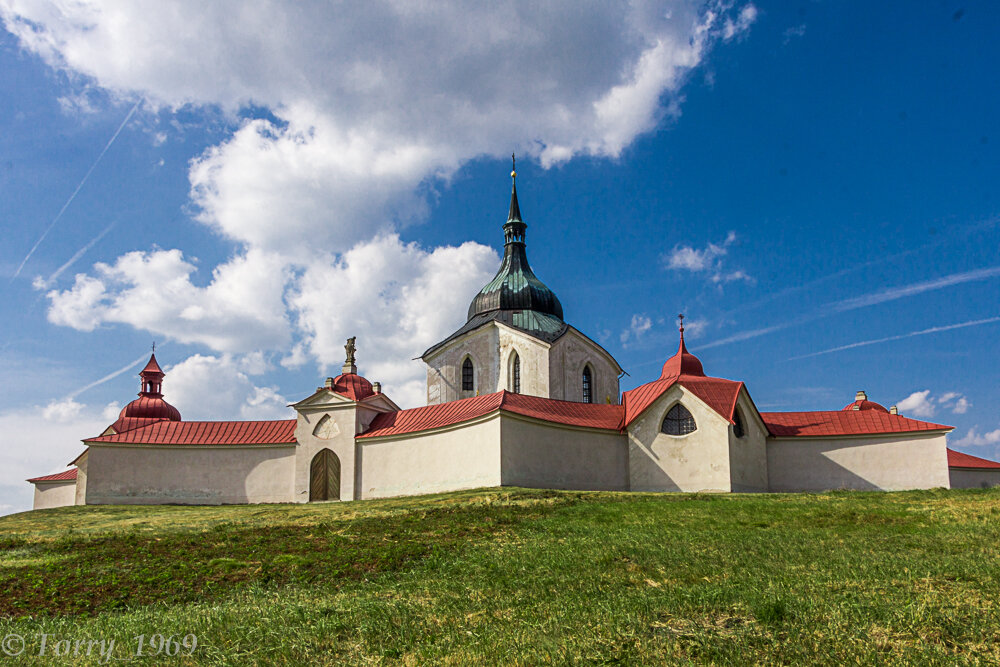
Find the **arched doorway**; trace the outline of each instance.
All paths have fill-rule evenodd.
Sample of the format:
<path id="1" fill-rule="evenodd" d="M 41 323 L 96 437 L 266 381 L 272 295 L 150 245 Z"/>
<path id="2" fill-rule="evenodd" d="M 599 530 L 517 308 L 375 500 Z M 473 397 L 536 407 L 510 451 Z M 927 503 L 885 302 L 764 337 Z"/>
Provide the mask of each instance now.
<path id="1" fill-rule="evenodd" d="M 340 500 L 340 480 L 341 466 L 339 458 L 330 449 L 323 449 L 315 455 L 311 463 L 310 474 L 310 488 L 309 497 L 310 501 Z"/>

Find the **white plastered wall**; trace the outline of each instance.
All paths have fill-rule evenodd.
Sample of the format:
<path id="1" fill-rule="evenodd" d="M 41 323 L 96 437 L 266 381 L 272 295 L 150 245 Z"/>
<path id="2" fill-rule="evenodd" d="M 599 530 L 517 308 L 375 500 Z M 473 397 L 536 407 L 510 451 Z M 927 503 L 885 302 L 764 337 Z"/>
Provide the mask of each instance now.
<path id="1" fill-rule="evenodd" d="M 493 487 L 501 485 L 500 444 L 500 418 L 498 413 L 488 417 L 447 428 L 392 437 L 358 439 L 358 486 L 360 498 L 372 498 L 424 494 L 482 487 Z"/>
<path id="2" fill-rule="evenodd" d="M 488 323 L 448 344 L 427 357 L 427 404 L 432 405 L 447 402 L 481 394 L 488 394 L 496 391 L 499 383 L 499 336 L 498 327 L 493 323 Z M 461 390 L 461 367 L 467 357 L 472 360 L 474 368 L 474 390 L 467 391 Z"/>
<path id="3" fill-rule="evenodd" d="M 628 443 L 625 435 L 614 431 L 606 431 L 551 424 L 501 412 L 501 483 L 506 486 L 584 490 L 628 490 Z"/>
<path id="4" fill-rule="evenodd" d="M 950 487 L 945 433 L 912 433 L 816 438 L 803 437 L 769 438 L 767 444 L 768 480 L 771 491 L 818 491 L 838 489 L 873 490 L 899 490 Z"/>
<path id="5" fill-rule="evenodd" d="M 629 469 L 630 491 L 731 491 L 729 442 L 730 424 L 694 394 L 676 383 L 648 407 L 627 429 L 629 444 Z M 678 401 L 689 410 L 695 420 L 697 428 L 694 432 L 683 436 L 672 436 L 661 432 L 661 424 L 668 410 Z"/>
<path id="6" fill-rule="evenodd" d="M 292 485 L 295 457 L 295 445 L 236 445 L 204 446 L 91 443 L 87 458 L 86 504 L 228 504 L 288 502 L 292 500 Z"/>
<path id="7" fill-rule="evenodd" d="M 88 464 L 89 448 L 75 461 L 78 470 L 75 488 L 75 505 L 83 505 L 87 504 L 87 492 Z"/>
<path id="8" fill-rule="evenodd" d="M 68 480 L 66 481 L 44 482 L 34 482 L 34 489 L 33 510 L 76 505 L 76 480 Z"/>
<path id="9" fill-rule="evenodd" d="M 972 469 L 950 468 L 950 480 L 951 488 L 961 489 L 974 488 L 990 488 L 996 486 L 1000 486 L 1000 469 Z"/>
<path id="10" fill-rule="evenodd" d="M 741 438 L 736 437 L 733 425 L 729 426 L 729 451 L 731 482 L 731 490 L 735 492 L 764 492 L 769 489 L 766 445 L 767 439 L 767 430 L 745 388 L 741 387 L 737 402 L 737 409 L 742 418 L 745 435 Z"/>
<path id="11" fill-rule="evenodd" d="M 592 371 L 593 391 L 593 402 L 619 404 L 619 377 L 621 370 L 616 361 L 603 349 L 573 327 L 570 327 L 565 334 L 552 344 L 548 354 L 549 364 L 549 397 L 570 401 L 583 401 L 582 375 L 585 366 L 589 365 Z"/>

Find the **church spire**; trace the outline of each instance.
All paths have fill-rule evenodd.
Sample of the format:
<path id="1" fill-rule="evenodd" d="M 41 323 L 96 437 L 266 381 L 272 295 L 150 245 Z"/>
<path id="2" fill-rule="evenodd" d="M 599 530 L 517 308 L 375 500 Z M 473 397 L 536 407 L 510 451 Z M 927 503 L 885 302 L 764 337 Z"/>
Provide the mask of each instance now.
<path id="1" fill-rule="evenodd" d="M 514 153 L 512 153 L 512 169 L 511 173 L 512 183 L 512 191 L 508 217 L 507 222 L 503 226 L 505 237 L 505 246 L 514 243 L 519 243 L 524 244 L 525 238 L 526 225 L 522 220 L 520 212 L 516 189 L 516 162 Z"/>

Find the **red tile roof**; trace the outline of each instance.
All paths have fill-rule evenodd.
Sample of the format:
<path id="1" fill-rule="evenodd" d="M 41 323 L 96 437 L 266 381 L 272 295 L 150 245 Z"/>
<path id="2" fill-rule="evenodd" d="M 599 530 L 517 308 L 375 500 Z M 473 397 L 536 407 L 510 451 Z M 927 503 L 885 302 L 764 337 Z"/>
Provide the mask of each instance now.
<path id="1" fill-rule="evenodd" d="M 623 407 L 618 405 L 592 404 L 565 401 L 501 391 L 495 393 L 423 407 L 379 414 L 373 421 L 369 429 L 357 437 L 366 438 L 406 434 L 453 425 L 481 417 L 497 411 L 503 411 L 554 423 L 607 430 L 621 430 Z"/>
<path id="2" fill-rule="evenodd" d="M 766 412 L 760 414 L 772 436 L 783 437 L 840 436 L 915 432 L 922 431 L 946 431 L 954 427 L 916 420 L 875 410 L 849 410 L 845 411 L 782 412 Z"/>
<path id="3" fill-rule="evenodd" d="M 679 384 L 693 393 L 724 418 L 732 422 L 737 399 L 743 383 L 725 379 L 700 376 L 682 375 L 678 377 L 657 380 L 623 393 L 623 401 L 625 408 L 624 425 L 629 425 L 643 413 L 650 405 L 675 384 Z"/>
<path id="4" fill-rule="evenodd" d="M 72 468 L 72 469 L 58 473 L 37 477 L 26 480 L 31 483 L 44 482 L 67 481 L 72 481 L 77 479 L 78 468 Z"/>
<path id="5" fill-rule="evenodd" d="M 150 359 L 147 364 L 140 373 L 140 376 L 147 374 L 153 374 L 164 375 L 155 357 L 155 353 L 151 355 Z"/>
<path id="6" fill-rule="evenodd" d="M 947 448 L 948 463 L 949 467 L 964 468 L 991 469 L 1000 469 L 1000 462 L 997 462 L 963 453 L 952 450 Z"/>
<path id="7" fill-rule="evenodd" d="M 105 442 L 112 443 L 199 445 L 287 444 L 292 444 L 296 442 L 294 435 L 296 419 L 286 420 L 252 421 L 193 421 L 185 422 L 163 421 L 118 434 L 89 438 L 84 442 L 99 443 Z"/>

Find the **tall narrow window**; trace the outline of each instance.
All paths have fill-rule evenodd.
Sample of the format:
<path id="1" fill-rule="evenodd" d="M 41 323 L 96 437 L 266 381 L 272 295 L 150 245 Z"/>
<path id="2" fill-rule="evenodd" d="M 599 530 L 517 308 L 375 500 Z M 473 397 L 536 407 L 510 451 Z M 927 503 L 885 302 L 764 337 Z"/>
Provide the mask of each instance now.
<path id="1" fill-rule="evenodd" d="M 743 438 L 745 434 L 745 431 L 742 417 L 739 409 L 736 409 L 734 413 L 734 426 L 733 424 L 734 435 L 738 438 Z"/>
<path id="2" fill-rule="evenodd" d="M 697 429 L 696 423 L 690 412 L 683 406 L 679 404 L 675 404 L 668 412 L 662 423 L 661 429 L 664 433 L 677 436 L 689 434 Z"/>
<path id="3" fill-rule="evenodd" d="M 583 403 L 593 403 L 593 394 L 592 373 L 589 365 L 584 368 L 582 375 Z"/>
<path id="4" fill-rule="evenodd" d="M 472 391 L 474 388 L 474 369 L 473 364 L 470 358 L 466 358 L 462 366 L 462 387 L 463 391 Z"/>
<path id="5" fill-rule="evenodd" d="M 513 353 L 512 370 L 512 391 L 515 393 L 521 393 L 520 372 L 520 359 L 516 352 Z"/>

